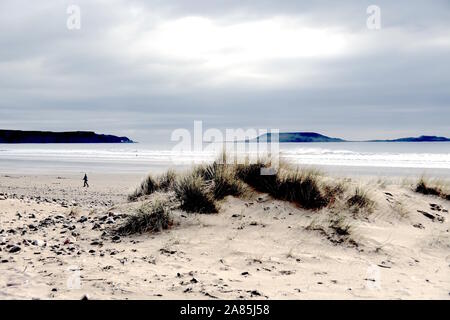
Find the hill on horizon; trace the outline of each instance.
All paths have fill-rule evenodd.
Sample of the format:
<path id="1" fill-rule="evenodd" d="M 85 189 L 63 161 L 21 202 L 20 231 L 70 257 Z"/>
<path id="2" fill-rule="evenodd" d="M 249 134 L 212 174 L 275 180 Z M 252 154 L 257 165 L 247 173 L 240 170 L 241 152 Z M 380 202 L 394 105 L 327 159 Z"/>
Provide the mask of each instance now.
<path id="1" fill-rule="evenodd" d="M 312 132 L 279 132 L 279 143 L 296 143 L 319 142 L 446 142 L 450 141 L 450 139 L 445 137 L 435 136 L 430 136 L 422 135 L 418 137 L 410 137 L 394 139 L 363 140 L 363 141 L 344 140 L 344 139 L 326 136 L 318 133 Z M 260 142 L 258 141 L 266 142 L 264 141 L 271 142 L 272 140 L 272 133 L 267 133 L 256 138 L 248 141 L 252 142 L 253 141 Z"/>
<path id="2" fill-rule="evenodd" d="M 338 138 L 334 138 L 323 135 L 318 133 L 312 132 L 280 132 L 279 135 L 279 143 L 311 142 L 345 142 L 345 140 Z M 272 133 L 267 133 L 252 140 L 257 142 L 262 141 L 272 142 Z"/>
<path id="3" fill-rule="evenodd" d="M 98 134 L 91 131 L 75 131 L 63 132 L 41 131 L 4 130 L 0 130 L 0 143 L 10 144 L 29 143 L 132 143 L 134 142 L 127 137 L 120 137 L 112 135 Z"/>

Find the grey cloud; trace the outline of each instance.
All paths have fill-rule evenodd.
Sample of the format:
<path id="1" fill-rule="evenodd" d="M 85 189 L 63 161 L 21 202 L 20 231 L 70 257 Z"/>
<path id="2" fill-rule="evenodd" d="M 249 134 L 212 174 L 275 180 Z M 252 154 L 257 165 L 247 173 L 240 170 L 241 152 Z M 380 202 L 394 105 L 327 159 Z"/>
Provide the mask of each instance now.
<path id="1" fill-rule="evenodd" d="M 221 128 L 234 127 L 279 128 L 283 130 L 309 130 L 352 139 L 391 137 L 397 135 L 435 134 L 450 135 L 446 119 L 450 116 L 450 41 L 448 37 L 450 28 L 450 4 L 446 1 L 376 1 L 382 11 L 382 30 L 368 31 L 365 25 L 367 7 L 372 1 L 345 2 L 337 7 L 335 1 L 164 1 L 74 1 L 82 8 L 82 29 L 71 33 L 65 27 L 67 6 L 73 2 L 39 1 L 35 2 L 7 0 L 0 3 L 0 127 L 9 128 L 63 130 L 68 129 L 93 130 L 129 135 L 139 141 L 168 140 L 173 128 L 192 127 L 193 120 L 203 120 L 205 125 Z M 281 85 L 238 80 L 220 85 L 211 85 L 226 69 L 212 70 L 204 69 L 202 61 L 179 60 L 153 52 L 144 57 L 130 55 L 128 45 L 141 35 L 154 30 L 159 22 L 190 15 L 204 16 L 225 25 L 283 15 L 295 17 L 310 27 L 336 28 L 358 39 L 350 51 L 336 57 L 284 58 L 267 59 L 253 64 L 271 75 L 288 75 L 286 82 Z M 134 26 L 131 38 L 113 38 L 121 26 Z M 135 17 L 131 11 L 132 6 L 143 9 Z M 442 42 L 429 43 L 434 38 Z"/>

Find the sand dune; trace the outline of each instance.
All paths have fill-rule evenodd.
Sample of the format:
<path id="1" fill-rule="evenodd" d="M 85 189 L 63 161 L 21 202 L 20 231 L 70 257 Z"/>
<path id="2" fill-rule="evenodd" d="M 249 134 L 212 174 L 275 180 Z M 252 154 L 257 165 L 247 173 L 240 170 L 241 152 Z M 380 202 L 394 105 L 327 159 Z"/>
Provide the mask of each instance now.
<path id="1" fill-rule="evenodd" d="M 347 181 L 352 186 L 363 186 L 375 202 L 372 212 L 356 212 L 336 206 L 318 211 L 303 210 L 288 202 L 276 200 L 265 194 L 256 194 L 244 199 L 228 197 L 221 201 L 219 214 L 188 214 L 175 209 L 173 213 L 174 226 L 160 233 L 131 236 L 115 236 L 110 231 L 123 223 L 125 218 L 144 202 L 168 195 L 156 193 L 138 202 L 128 203 L 125 196 L 139 180 L 139 176 L 93 176 L 90 181 L 93 188 L 82 190 L 80 176 L 1 176 L 0 182 L 0 299 L 79 299 L 86 295 L 91 299 L 327 299 L 450 299 L 450 263 L 449 202 L 440 198 L 415 193 L 407 183 L 381 180 Z M 332 224 L 335 220 L 347 228 L 348 234 L 344 234 Z"/>

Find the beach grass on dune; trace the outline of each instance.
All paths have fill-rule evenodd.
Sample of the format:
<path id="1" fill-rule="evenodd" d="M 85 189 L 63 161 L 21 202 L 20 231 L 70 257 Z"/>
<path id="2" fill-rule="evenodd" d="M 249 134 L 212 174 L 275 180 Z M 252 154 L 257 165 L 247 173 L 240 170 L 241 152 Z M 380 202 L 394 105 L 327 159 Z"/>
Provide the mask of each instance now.
<path id="1" fill-rule="evenodd" d="M 440 197 L 447 200 L 450 200 L 450 193 L 448 189 L 448 184 L 446 189 L 442 183 L 440 183 L 437 181 L 432 182 L 422 177 L 418 182 L 414 188 L 415 192 L 420 193 L 426 195 L 431 195 Z"/>
<path id="2" fill-rule="evenodd" d="M 130 201 L 134 201 L 138 199 L 138 198 L 142 196 L 151 194 L 155 191 L 157 190 L 157 182 L 153 177 L 152 175 L 148 175 L 135 190 L 133 193 L 128 196 L 128 200 Z"/>
<path id="3" fill-rule="evenodd" d="M 176 183 L 174 189 L 176 195 L 180 202 L 180 208 L 186 212 L 197 213 L 217 213 L 218 211 L 213 195 L 211 193 L 210 187 L 201 176 L 194 172 L 195 173 L 188 174 L 180 178 Z"/>
<path id="4" fill-rule="evenodd" d="M 340 216 L 335 219 L 332 220 L 330 224 L 330 228 L 334 230 L 339 236 L 349 236 L 352 232 L 352 227 L 350 223 L 348 223 L 344 217 Z"/>
<path id="5" fill-rule="evenodd" d="M 170 169 L 164 173 L 157 178 L 157 189 L 163 191 L 168 192 L 166 191 L 172 190 L 175 185 L 177 177 L 177 175 L 175 171 Z"/>
<path id="6" fill-rule="evenodd" d="M 169 228 L 172 223 L 169 210 L 167 207 L 167 205 L 162 202 L 156 202 L 152 203 L 144 203 L 141 207 L 137 209 L 136 214 L 129 216 L 123 225 L 118 228 L 117 233 L 124 235 L 129 235 L 139 233 L 154 232 L 158 232 Z"/>
<path id="7" fill-rule="evenodd" d="M 306 209 L 319 209 L 329 204 L 329 200 L 326 196 L 325 192 L 322 191 L 318 177 L 316 172 L 305 170 L 290 170 L 280 169 L 276 177 L 275 185 L 272 189 L 274 190 L 274 197 L 283 200 L 293 202 Z"/>
<path id="8" fill-rule="evenodd" d="M 331 197 L 327 197 L 328 193 L 323 190 L 321 184 L 318 171 L 294 168 L 284 163 L 281 163 L 276 173 L 272 175 L 267 175 L 261 174 L 262 169 L 268 169 L 271 165 L 270 161 L 261 161 L 254 164 L 245 164 L 237 165 L 236 169 L 238 177 L 257 191 L 267 193 L 277 199 L 293 202 L 306 209 L 319 209 L 328 205 L 330 202 Z"/>
<path id="9" fill-rule="evenodd" d="M 259 162 L 251 164 L 239 164 L 235 166 L 236 175 L 238 178 L 253 188 L 257 191 L 271 194 L 275 194 L 276 188 L 275 190 L 276 179 L 276 175 L 266 175 L 262 174 L 262 169 L 270 167 L 270 163 Z"/>
<path id="10" fill-rule="evenodd" d="M 220 200 L 228 196 L 235 196 L 237 197 L 244 194 L 246 190 L 244 183 L 238 179 L 234 165 L 222 164 L 215 162 L 213 164 L 207 165 L 201 165 L 194 168 L 193 174 L 202 177 L 206 182 L 209 186 L 215 200 Z"/>
<path id="11" fill-rule="evenodd" d="M 352 195 L 348 198 L 346 202 L 349 207 L 355 209 L 353 210 L 365 209 L 369 210 L 373 208 L 374 202 L 375 201 L 371 200 L 366 191 L 359 187 L 357 187 Z"/>
<path id="12" fill-rule="evenodd" d="M 144 195 L 148 195 L 157 190 L 164 191 L 174 191 L 176 197 L 180 203 L 180 208 L 186 212 L 207 213 L 216 213 L 219 209 L 218 202 L 228 196 L 242 197 L 251 190 L 263 193 L 267 193 L 275 199 L 292 202 L 302 208 L 310 210 L 317 210 L 329 206 L 345 193 L 347 187 L 344 183 L 323 179 L 321 173 L 315 170 L 294 168 L 285 163 L 279 163 L 276 171 L 271 174 L 266 174 L 272 166 L 270 159 L 263 159 L 253 163 L 246 161 L 242 164 L 214 162 L 210 164 L 197 165 L 191 171 L 181 176 L 170 170 L 154 179 L 150 174 L 128 199 L 135 200 Z M 359 208 L 370 208 L 374 202 L 362 190 L 358 189 L 347 200 L 348 207 Z"/>
<path id="13" fill-rule="evenodd" d="M 156 191 L 162 191 L 166 192 L 173 189 L 177 176 L 176 172 L 172 170 L 169 170 L 159 176 L 153 177 L 150 173 L 141 183 L 128 197 L 128 201 L 136 201 L 140 197 L 151 194 Z"/>

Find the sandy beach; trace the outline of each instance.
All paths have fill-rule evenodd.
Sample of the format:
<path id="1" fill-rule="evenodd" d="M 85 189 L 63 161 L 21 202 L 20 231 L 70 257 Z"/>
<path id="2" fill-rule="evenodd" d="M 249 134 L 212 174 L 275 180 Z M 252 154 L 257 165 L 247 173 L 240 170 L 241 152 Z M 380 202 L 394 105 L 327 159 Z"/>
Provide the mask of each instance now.
<path id="1" fill-rule="evenodd" d="M 99 316 L 131 317 L 133 312 L 153 316 L 160 313 L 170 319 L 230 318 L 288 319 L 287 313 L 302 317 L 310 302 L 313 314 L 347 317 L 359 307 L 383 320 L 388 313 L 378 300 L 411 300 L 400 312 L 437 311 L 437 300 L 450 300 L 450 1 L 256 1 L 173 0 L 165 1 L 20 1 L 0 1 L 0 138 L 0 299 L 15 315 L 27 310 L 38 316 L 40 305 L 46 305 L 45 316 L 53 314 L 56 300 L 71 300 L 83 306 L 66 308 L 67 313 L 93 316 L 89 307 L 99 304 Z M 23 308 L 11 300 L 41 300 L 30 308 Z M 335 300 L 365 300 L 350 303 L 342 307 Z M 416 300 L 435 300 L 431 307 Z"/>
<path id="2" fill-rule="evenodd" d="M 127 197 L 143 178 L 140 174 L 93 174 L 89 176 L 90 188 L 82 188 L 82 176 L 75 174 L 54 175 L 34 174 L 1 174 L 0 182 L 0 299 L 80 299 L 86 296 L 90 299 L 354 299 L 450 299 L 450 263 L 449 202 L 439 197 L 419 194 L 413 191 L 413 181 L 375 177 L 346 179 L 349 188 L 362 187 L 375 202 L 372 212 L 355 212 L 336 206 L 315 211 L 302 209 L 287 201 L 276 200 L 267 194 L 256 192 L 245 198 L 228 196 L 219 202 L 219 214 L 199 214 L 183 212 L 174 205 L 172 209 L 173 225 L 161 232 L 124 236 L 115 235 L 110 231 L 119 226 L 144 203 L 171 196 L 158 191 L 135 202 L 128 202 Z M 348 226 L 349 232 L 344 235 L 329 222 L 337 217 Z"/>

